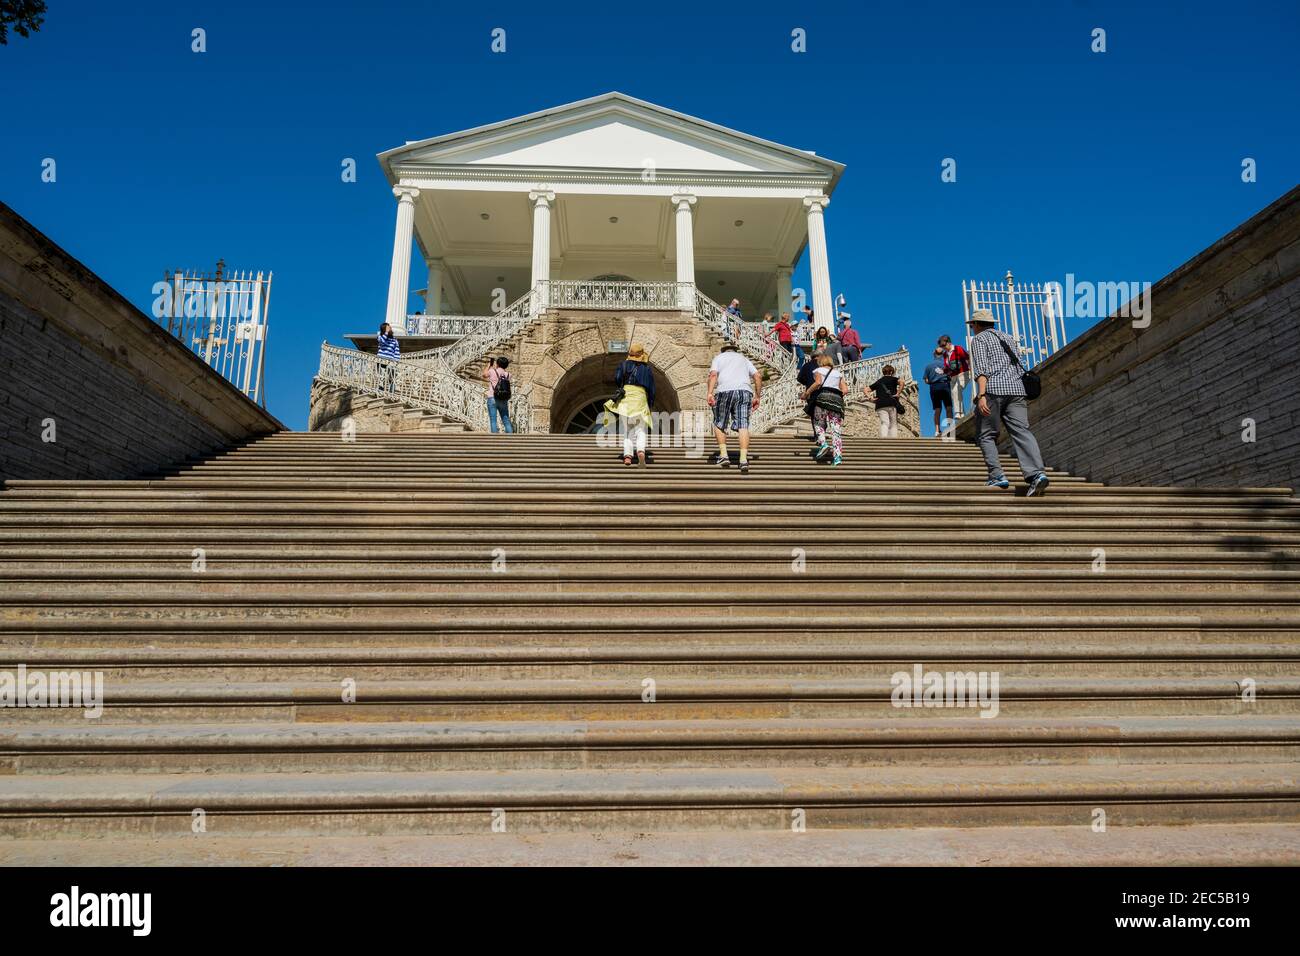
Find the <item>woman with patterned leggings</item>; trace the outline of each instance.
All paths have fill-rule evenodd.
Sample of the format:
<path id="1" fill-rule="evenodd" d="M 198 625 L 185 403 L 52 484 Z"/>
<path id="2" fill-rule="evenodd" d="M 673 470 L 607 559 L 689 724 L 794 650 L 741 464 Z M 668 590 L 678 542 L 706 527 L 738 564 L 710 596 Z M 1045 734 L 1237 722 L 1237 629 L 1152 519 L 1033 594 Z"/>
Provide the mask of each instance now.
<path id="1" fill-rule="evenodd" d="M 832 455 L 831 464 L 836 467 L 842 463 L 842 428 L 845 409 L 844 397 L 847 393 L 847 385 L 840 370 L 834 366 L 833 357 L 823 353 L 818 358 L 818 365 L 812 382 L 806 390 L 803 397 L 812 403 L 814 430 L 820 445 L 815 454 L 815 460 L 823 461 L 828 455 Z"/>

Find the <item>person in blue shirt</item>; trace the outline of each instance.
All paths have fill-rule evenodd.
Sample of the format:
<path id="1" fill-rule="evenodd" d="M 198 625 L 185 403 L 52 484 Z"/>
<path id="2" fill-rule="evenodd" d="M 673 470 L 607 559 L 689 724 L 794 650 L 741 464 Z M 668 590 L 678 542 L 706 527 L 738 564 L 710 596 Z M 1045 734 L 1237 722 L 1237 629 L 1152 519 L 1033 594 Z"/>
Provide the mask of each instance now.
<path id="1" fill-rule="evenodd" d="M 933 360 L 925 366 L 923 381 L 929 386 L 931 402 L 934 412 L 935 438 L 944 437 L 941 425 L 945 408 L 948 419 L 953 420 L 953 405 L 950 379 L 944 370 L 944 351 L 940 348 L 936 348 L 933 354 Z M 955 440 L 955 435 L 949 435 L 949 440 Z"/>

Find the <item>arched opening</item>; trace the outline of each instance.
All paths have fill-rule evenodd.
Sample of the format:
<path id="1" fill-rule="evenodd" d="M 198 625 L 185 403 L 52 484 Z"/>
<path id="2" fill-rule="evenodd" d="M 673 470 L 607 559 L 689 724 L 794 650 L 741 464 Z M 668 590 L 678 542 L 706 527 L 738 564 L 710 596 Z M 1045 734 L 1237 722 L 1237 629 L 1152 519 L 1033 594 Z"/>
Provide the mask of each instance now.
<path id="1" fill-rule="evenodd" d="M 614 377 L 619 364 L 627 357 L 623 354 L 607 354 L 588 357 L 574 364 L 556 384 L 552 397 L 550 431 L 554 433 L 584 433 L 600 428 L 600 415 L 603 404 L 615 392 Z M 660 370 L 654 367 L 655 387 L 655 401 L 652 409 L 657 412 L 679 412 L 680 406 L 676 390 Z"/>

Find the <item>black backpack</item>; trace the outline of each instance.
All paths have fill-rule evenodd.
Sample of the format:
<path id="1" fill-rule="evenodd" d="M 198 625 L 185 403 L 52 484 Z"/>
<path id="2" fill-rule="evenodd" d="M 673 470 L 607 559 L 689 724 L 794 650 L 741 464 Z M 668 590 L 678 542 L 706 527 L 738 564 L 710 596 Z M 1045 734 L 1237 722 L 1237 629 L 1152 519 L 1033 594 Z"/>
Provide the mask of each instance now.
<path id="1" fill-rule="evenodd" d="M 498 401 L 509 401 L 512 394 L 511 390 L 510 377 L 508 373 L 498 372 L 498 379 L 494 389 L 494 398 Z"/>

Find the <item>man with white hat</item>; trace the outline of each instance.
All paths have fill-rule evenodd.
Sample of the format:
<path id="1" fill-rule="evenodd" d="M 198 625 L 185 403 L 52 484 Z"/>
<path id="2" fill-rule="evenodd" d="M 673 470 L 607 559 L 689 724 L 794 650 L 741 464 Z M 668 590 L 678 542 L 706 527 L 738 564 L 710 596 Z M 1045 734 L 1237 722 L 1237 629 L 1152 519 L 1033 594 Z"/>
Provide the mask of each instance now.
<path id="1" fill-rule="evenodd" d="M 1049 483 L 1038 444 L 1029 428 L 1028 403 L 1022 379 L 1024 372 L 1016 352 L 1018 345 L 1013 339 L 996 328 L 997 320 L 990 310 L 980 309 L 974 312 L 968 321 L 972 334 L 970 346 L 972 368 L 975 378 L 975 408 L 977 440 L 985 459 L 989 475 L 986 487 L 1004 489 L 1010 487 L 998 458 L 997 437 L 1001 426 L 1005 424 L 1023 474 L 1029 486 L 1026 496 L 1038 496 L 1044 493 Z"/>

